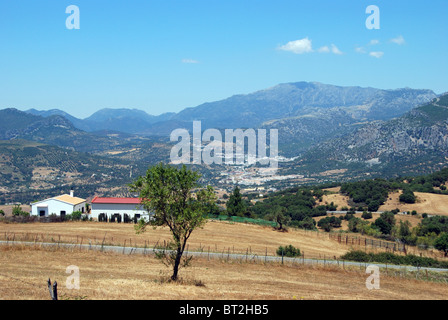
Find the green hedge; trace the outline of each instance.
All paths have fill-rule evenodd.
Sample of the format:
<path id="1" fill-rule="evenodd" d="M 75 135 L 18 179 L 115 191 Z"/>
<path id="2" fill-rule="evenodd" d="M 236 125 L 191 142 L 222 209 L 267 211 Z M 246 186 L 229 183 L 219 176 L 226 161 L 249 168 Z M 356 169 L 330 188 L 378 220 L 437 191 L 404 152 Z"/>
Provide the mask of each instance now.
<path id="1" fill-rule="evenodd" d="M 409 254 L 410 255 L 403 256 L 397 255 L 390 253 L 385 252 L 381 253 L 368 253 L 361 251 L 351 251 L 340 257 L 342 259 L 351 261 L 362 262 L 370 262 L 385 263 L 399 265 L 408 265 L 418 267 L 448 268 L 448 262 L 443 261 L 439 261 L 433 258 L 421 257 Z"/>
<path id="2" fill-rule="evenodd" d="M 229 217 L 228 215 L 220 215 L 218 216 L 209 216 L 209 219 L 224 221 L 236 222 L 241 223 L 257 224 L 258 225 L 270 226 L 274 227 L 278 224 L 275 222 L 262 219 L 257 219 L 242 217 L 237 216 L 233 216 Z"/>

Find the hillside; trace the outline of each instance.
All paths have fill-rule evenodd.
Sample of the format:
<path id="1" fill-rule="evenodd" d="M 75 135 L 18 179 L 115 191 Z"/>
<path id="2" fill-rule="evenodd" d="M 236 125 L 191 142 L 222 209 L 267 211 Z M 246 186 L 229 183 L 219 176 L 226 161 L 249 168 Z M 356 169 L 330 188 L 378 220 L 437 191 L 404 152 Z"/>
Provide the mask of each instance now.
<path id="1" fill-rule="evenodd" d="M 345 87 L 323 84 L 315 82 L 298 82 L 282 84 L 246 95 L 237 95 L 221 101 L 206 103 L 193 108 L 188 108 L 176 114 L 173 118 L 186 121 L 199 120 L 203 121 L 204 127 L 223 128 L 235 128 L 258 127 L 267 121 L 302 116 L 333 108 L 341 108 L 349 110 L 353 118 L 360 119 L 387 119 L 404 113 L 414 106 L 421 104 L 435 97 L 434 93 L 429 90 L 402 89 L 389 91 L 371 88 L 351 87 Z"/>
<path id="2" fill-rule="evenodd" d="M 49 195 L 53 196 L 62 192 L 66 193 L 67 189 L 74 186 L 79 196 L 88 197 L 94 194 L 96 190 L 107 186 L 123 188 L 130 179 L 130 173 L 139 169 L 124 162 L 112 159 L 69 150 L 53 146 L 25 140 L 13 140 L 9 141 L 0 141 L 0 203 L 21 201 L 25 203 L 34 200 L 33 197 L 41 198 Z"/>
<path id="3" fill-rule="evenodd" d="M 121 131 L 127 133 L 147 135 L 168 136 L 173 129 L 186 127 L 190 129 L 192 121 L 201 120 L 203 129 L 212 128 L 222 129 L 253 128 L 266 127 L 279 129 L 280 137 L 285 141 L 293 140 L 296 149 L 285 146 L 284 153 L 296 155 L 306 149 L 311 142 L 319 142 L 324 138 L 331 137 L 337 130 L 339 126 L 346 126 L 360 121 L 385 120 L 401 115 L 416 106 L 431 100 L 437 96 L 430 90 L 405 89 L 389 90 L 384 90 L 372 88 L 346 87 L 323 84 L 315 82 L 297 82 L 277 85 L 273 87 L 248 94 L 235 95 L 223 100 L 205 103 L 198 106 L 186 108 L 178 113 L 166 113 L 156 116 L 150 115 L 143 111 L 135 109 L 101 109 L 85 119 L 78 119 L 71 116 L 68 117 L 75 127 L 86 131 L 109 130 Z M 46 111 L 39 111 L 32 109 L 27 112 L 44 116 L 55 115 L 64 115 L 63 111 L 54 110 Z M 338 122 L 327 123 L 318 132 L 315 128 L 320 128 L 322 115 L 331 119 L 338 119 Z M 307 141 L 303 146 L 297 141 L 299 136 Z M 315 141 L 315 133 L 319 133 L 321 137 Z M 283 130 L 285 122 L 288 129 Z"/>
<path id="4" fill-rule="evenodd" d="M 314 172 L 325 169 L 346 169 L 345 177 L 361 176 L 366 173 L 372 176 L 381 176 L 388 177 L 411 174 L 416 175 L 435 171 L 440 169 L 448 163 L 448 95 L 446 94 L 429 103 L 415 108 L 398 118 L 387 121 L 374 121 L 361 126 L 351 133 L 321 143 L 313 147 L 300 158 L 290 167 L 289 171 L 296 169 L 300 172 Z"/>

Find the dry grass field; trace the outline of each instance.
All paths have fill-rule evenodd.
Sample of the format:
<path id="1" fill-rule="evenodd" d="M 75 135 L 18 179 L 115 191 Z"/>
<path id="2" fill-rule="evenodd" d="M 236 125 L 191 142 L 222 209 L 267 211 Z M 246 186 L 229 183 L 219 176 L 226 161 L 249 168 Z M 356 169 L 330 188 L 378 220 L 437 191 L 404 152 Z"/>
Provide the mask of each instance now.
<path id="1" fill-rule="evenodd" d="M 193 232 L 188 242 L 189 250 L 194 251 L 200 250 L 214 252 L 247 253 L 262 255 L 274 255 L 279 246 L 292 245 L 298 248 L 308 257 L 337 257 L 347 252 L 350 248 L 330 239 L 327 234 L 303 230 L 291 229 L 287 232 L 280 232 L 268 227 L 249 224 L 233 223 L 209 220 L 204 227 Z M 91 222 L 66 222 L 62 223 L 29 223 L 25 224 L 9 223 L 0 223 L 0 239 L 4 239 L 5 235 L 14 236 L 16 240 L 21 239 L 26 235 L 28 240 L 33 240 L 37 237 L 38 241 L 57 241 L 74 243 L 93 244 L 108 244 L 124 246 L 142 246 L 153 247 L 156 243 L 160 245 L 172 239 L 168 228 L 147 229 L 145 233 L 137 235 L 134 230 L 134 224 L 126 224 Z"/>
<path id="2" fill-rule="evenodd" d="M 402 192 L 401 190 L 396 192 L 390 193 L 390 194 L 385 204 L 381 206 L 378 211 L 390 211 L 398 208 L 402 212 L 410 212 L 414 210 L 420 214 L 425 213 L 439 215 L 448 215 L 448 196 L 438 194 L 414 192 L 417 199 L 416 204 L 407 204 L 399 202 L 399 197 Z M 339 210 L 344 206 L 350 208 L 349 197 L 346 196 L 339 193 L 341 187 L 335 187 L 333 188 L 323 189 L 332 193 L 323 196 L 323 204 L 332 202 L 337 205 Z"/>
<path id="3" fill-rule="evenodd" d="M 280 300 L 301 299 L 308 300 L 377 299 L 381 300 L 406 299 L 446 299 L 448 295 L 448 284 L 419 280 L 413 276 L 404 277 L 382 272 L 380 290 L 368 290 L 365 284 L 368 276 L 362 268 L 348 268 L 284 263 L 268 263 L 238 260 L 195 258 L 191 267 L 180 270 L 181 283 L 169 283 L 170 270 L 152 256 L 134 255 L 84 250 L 42 247 L 38 244 L 30 247 L 20 245 L 0 246 L 0 299 L 25 300 L 49 300 L 49 294 L 45 284 L 48 278 L 59 282 L 59 299 L 118 300 L 148 299 L 179 300 L 211 300 L 215 299 L 230 300 Z M 243 253 L 249 251 L 263 256 L 267 248 L 268 254 L 273 255 L 278 246 L 291 244 L 299 248 L 308 256 L 333 258 L 348 251 L 350 247 L 328 238 L 328 234 L 298 230 L 279 232 L 263 226 L 213 221 L 209 221 L 204 228 L 193 232 L 190 242 L 190 250 L 202 248 L 206 250 Z M 121 224 L 90 222 L 68 222 L 58 223 L 0 224 L 0 235 L 28 236 L 51 237 L 56 241 L 68 241 L 82 238 L 85 244 L 96 241 L 101 242 L 105 235 L 107 240 L 119 244 L 154 243 L 170 240 L 170 235 L 166 229 L 150 229 L 142 235 L 136 235 L 132 224 Z M 72 265 L 80 268 L 80 290 L 68 290 L 65 285 L 67 277 L 66 268 Z"/>
<path id="4" fill-rule="evenodd" d="M 383 211 L 392 210 L 396 208 L 400 209 L 401 212 L 407 211 L 409 212 L 415 210 L 420 214 L 424 213 L 448 216 L 448 196 L 436 194 L 415 192 L 416 199 L 417 199 L 416 203 L 412 204 L 406 204 L 400 203 L 399 198 L 401 191 L 390 194 L 388 199 L 385 204 L 380 207 L 378 211 Z"/>
<path id="5" fill-rule="evenodd" d="M 10 247 L 2 246 L 0 250 L 0 298 L 7 300 L 50 300 L 46 282 L 48 278 L 59 283 L 58 290 L 60 300 L 73 300 L 77 299 L 94 300 L 217 300 L 384 300 L 443 300 L 448 298 L 448 285 L 444 283 L 430 282 L 408 277 L 380 273 L 380 288 L 376 290 L 368 290 L 365 283 L 369 275 L 363 270 L 295 264 L 263 263 L 250 263 L 220 260 L 195 259 L 191 267 L 180 270 L 181 281 L 177 283 L 168 282 L 169 270 L 157 260 L 149 256 L 60 249 L 27 248 L 19 246 Z M 73 265 L 79 267 L 80 288 L 69 290 L 66 286 L 67 273 L 66 268 Z"/>
<path id="6" fill-rule="evenodd" d="M 318 203 L 321 204 L 329 204 L 332 202 L 336 205 L 338 206 L 339 211 L 342 207 L 346 207 L 350 208 L 351 207 L 348 202 L 350 198 L 339 193 L 340 189 L 340 187 L 335 187 L 333 188 L 324 189 L 324 190 L 332 192 L 332 193 L 324 195 L 323 195 L 322 199 L 322 203 Z"/>

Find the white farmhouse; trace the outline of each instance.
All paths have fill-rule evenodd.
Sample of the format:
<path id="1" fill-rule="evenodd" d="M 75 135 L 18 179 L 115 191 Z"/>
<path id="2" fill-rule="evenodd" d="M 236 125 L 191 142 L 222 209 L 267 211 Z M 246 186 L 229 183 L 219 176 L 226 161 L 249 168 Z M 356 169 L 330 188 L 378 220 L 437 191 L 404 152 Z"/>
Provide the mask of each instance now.
<path id="1" fill-rule="evenodd" d="M 98 221 L 121 222 L 129 222 L 133 220 L 135 222 L 143 218 L 148 222 L 150 215 L 143 207 L 139 198 L 113 198 L 95 197 L 91 202 L 91 218 Z"/>
<path id="2" fill-rule="evenodd" d="M 44 200 L 37 202 L 31 204 L 31 215 L 34 216 L 47 217 L 52 214 L 63 217 L 76 211 L 80 212 L 85 213 L 86 200 L 81 198 L 75 197 L 73 191 L 71 191 L 70 195 L 66 194 Z"/>

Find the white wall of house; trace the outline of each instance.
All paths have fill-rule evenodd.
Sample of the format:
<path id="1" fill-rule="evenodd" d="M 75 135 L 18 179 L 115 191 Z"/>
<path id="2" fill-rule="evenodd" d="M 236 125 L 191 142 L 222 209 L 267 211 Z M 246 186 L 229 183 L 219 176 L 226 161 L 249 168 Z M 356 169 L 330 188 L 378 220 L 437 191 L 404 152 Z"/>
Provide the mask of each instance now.
<path id="1" fill-rule="evenodd" d="M 123 220 L 124 218 L 124 214 L 127 214 L 132 220 L 136 214 L 141 216 L 139 217 L 144 219 L 148 221 L 150 214 L 140 206 L 138 207 L 134 204 L 116 204 L 96 203 L 92 203 L 91 206 L 91 215 L 90 213 L 91 218 L 98 220 L 99 215 L 103 213 L 106 214 L 108 219 L 115 214 L 120 214 Z"/>
<path id="2" fill-rule="evenodd" d="M 41 211 L 43 212 L 44 216 L 48 216 L 52 214 L 59 216 L 65 212 L 65 216 L 77 211 L 83 212 L 85 207 L 85 202 L 81 203 L 77 205 L 74 205 L 67 203 L 54 199 L 48 199 L 35 203 L 31 203 L 31 215 L 36 216 L 41 216 Z"/>

